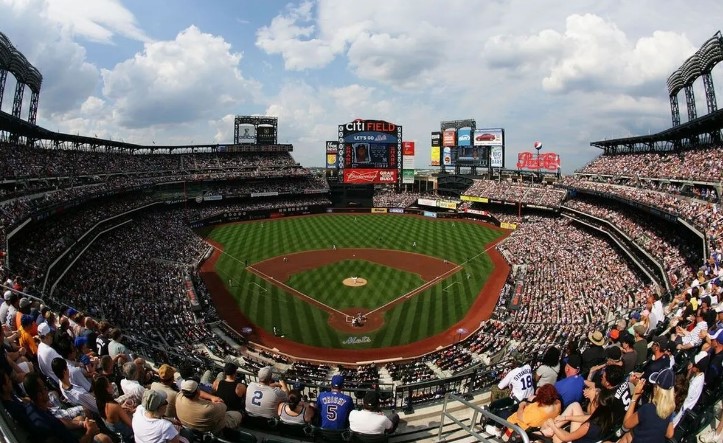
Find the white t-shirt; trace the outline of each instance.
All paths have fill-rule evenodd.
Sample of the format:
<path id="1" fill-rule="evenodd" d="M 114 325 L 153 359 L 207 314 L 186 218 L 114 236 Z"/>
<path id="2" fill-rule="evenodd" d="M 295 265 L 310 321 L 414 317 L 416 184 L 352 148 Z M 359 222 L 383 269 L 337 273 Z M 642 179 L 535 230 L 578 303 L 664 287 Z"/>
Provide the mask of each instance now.
<path id="1" fill-rule="evenodd" d="M 377 413 L 367 410 L 354 410 L 350 412 L 349 419 L 350 428 L 352 431 L 364 434 L 383 434 L 386 430 L 391 429 L 393 425 L 390 419 L 382 413 Z"/>
<path id="2" fill-rule="evenodd" d="M 59 383 L 58 377 L 53 373 L 51 364 L 54 358 L 61 358 L 58 352 L 54 349 L 46 344 L 41 342 L 38 346 L 38 350 L 37 354 L 38 362 L 41 372 L 47 377 L 51 378 L 57 383 Z"/>
<path id="3" fill-rule="evenodd" d="M 502 379 L 498 385 L 499 389 L 503 389 L 509 386 L 512 388 L 511 396 L 519 401 L 531 398 L 534 394 L 534 388 L 531 368 L 528 363 L 524 365 L 513 369 Z"/>
<path id="4" fill-rule="evenodd" d="M 175 438 L 178 434 L 178 432 L 170 421 L 163 419 L 150 418 L 145 415 L 145 410 L 142 406 L 138 406 L 132 418 L 132 426 L 136 443 L 164 443 Z"/>

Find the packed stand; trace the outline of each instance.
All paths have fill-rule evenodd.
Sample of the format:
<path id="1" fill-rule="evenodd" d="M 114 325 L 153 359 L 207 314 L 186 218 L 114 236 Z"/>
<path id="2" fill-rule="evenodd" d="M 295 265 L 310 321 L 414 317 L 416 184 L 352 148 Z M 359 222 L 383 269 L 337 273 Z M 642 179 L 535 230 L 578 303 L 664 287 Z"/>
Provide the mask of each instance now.
<path id="1" fill-rule="evenodd" d="M 537 184 L 521 184 L 504 181 L 484 180 L 479 180 L 475 179 L 472 184 L 464 193 L 464 195 L 474 196 L 496 200 L 513 202 L 555 208 L 559 207 L 566 196 L 566 191 L 559 188 L 555 188 L 549 185 Z"/>

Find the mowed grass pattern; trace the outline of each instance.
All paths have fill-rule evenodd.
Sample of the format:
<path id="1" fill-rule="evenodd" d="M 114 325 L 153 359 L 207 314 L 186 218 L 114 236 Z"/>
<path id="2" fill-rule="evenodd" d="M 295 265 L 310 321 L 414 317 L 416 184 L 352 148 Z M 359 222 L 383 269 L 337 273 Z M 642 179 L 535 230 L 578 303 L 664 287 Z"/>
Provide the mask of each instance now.
<path id="1" fill-rule="evenodd" d="M 345 349 L 385 347 L 410 343 L 442 332 L 464 316 L 481 290 L 494 265 L 484 251 L 485 245 L 499 236 L 499 232 L 478 224 L 401 215 L 368 215 L 333 214 L 259 221 L 225 225 L 199 231 L 224 246 L 224 252 L 217 263 L 216 271 L 224 282 L 231 283 L 229 290 L 237 299 L 240 308 L 257 326 L 270 330 L 275 326 L 280 327 L 288 339 L 314 346 Z M 300 251 L 332 248 L 332 244 L 339 248 L 376 248 L 402 250 L 438 257 L 462 265 L 463 269 L 386 313 L 384 328 L 370 334 L 358 334 L 371 336 L 371 343 L 356 345 L 341 344 L 350 335 L 341 333 L 328 326 L 326 313 L 290 295 L 263 279 L 244 269 L 244 264 L 247 260 L 249 265 L 273 257 Z M 396 290 L 392 286 L 396 280 L 386 282 L 390 290 Z M 333 282 L 345 276 L 328 276 Z M 499 294 L 483 294 L 495 298 Z M 399 288 L 399 295 L 407 292 Z"/>
<path id="2" fill-rule="evenodd" d="M 296 274 L 288 280 L 287 284 L 305 294 L 333 308 L 340 310 L 348 308 L 365 308 L 369 310 L 375 309 L 424 284 L 424 280 L 417 274 L 410 273 L 364 260 L 345 260 Z M 353 276 L 362 277 L 367 280 L 366 286 L 350 287 L 344 285 L 343 280 Z"/>

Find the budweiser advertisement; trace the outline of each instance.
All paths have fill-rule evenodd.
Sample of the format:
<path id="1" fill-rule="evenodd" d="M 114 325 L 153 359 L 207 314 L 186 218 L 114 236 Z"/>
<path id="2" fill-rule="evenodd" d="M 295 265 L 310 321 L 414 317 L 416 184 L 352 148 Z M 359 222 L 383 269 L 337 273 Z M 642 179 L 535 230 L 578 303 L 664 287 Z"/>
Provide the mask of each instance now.
<path id="1" fill-rule="evenodd" d="M 343 182 L 353 184 L 385 184 L 396 183 L 398 178 L 398 171 L 395 169 L 365 169 L 355 168 L 353 169 L 344 169 L 343 176 Z"/>
<path id="2" fill-rule="evenodd" d="M 517 169 L 526 169 L 537 170 L 542 169 L 552 171 L 557 171 L 560 167 L 560 158 L 558 154 L 552 153 L 544 153 L 538 154 L 530 152 L 520 152 L 518 155 Z"/>

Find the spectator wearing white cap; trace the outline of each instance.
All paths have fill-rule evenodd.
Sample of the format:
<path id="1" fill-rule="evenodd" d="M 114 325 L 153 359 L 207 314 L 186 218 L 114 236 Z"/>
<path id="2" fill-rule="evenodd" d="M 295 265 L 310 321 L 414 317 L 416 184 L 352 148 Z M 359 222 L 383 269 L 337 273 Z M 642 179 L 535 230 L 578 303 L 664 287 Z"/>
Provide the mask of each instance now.
<path id="1" fill-rule="evenodd" d="M 289 390 L 287 384 L 282 380 L 273 383 L 272 376 L 273 376 L 271 367 L 266 366 L 258 370 L 258 381 L 249 383 L 246 392 L 245 410 L 249 415 L 259 417 L 272 418 L 276 416 L 279 403 L 287 400 Z"/>
<path id="2" fill-rule="evenodd" d="M 2 305 L 0 305 L 0 319 L 6 319 L 9 307 L 12 303 L 14 297 L 14 293 L 9 289 L 4 292 L 3 301 Z"/>
<path id="3" fill-rule="evenodd" d="M 53 342 L 53 332 L 47 323 L 43 323 L 38 326 L 38 337 L 40 338 L 40 342 L 38 345 L 38 350 L 37 357 L 40 370 L 45 376 L 50 378 L 55 381 L 56 384 L 59 383 L 59 379 L 54 373 L 52 369 L 52 361 L 56 358 L 61 358 L 61 355 L 51 346 Z"/>
<path id="4" fill-rule="evenodd" d="M 176 411 L 177 417 L 184 427 L 197 431 L 218 433 L 225 428 L 236 428 L 241 424 L 242 418 L 242 414 L 237 411 L 227 411 L 226 405 L 222 403 L 216 403 L 206 400 L 200 398 L 200 390 L 197 382 L 193 380 L 183 380 L 181 387 L 181 394 L 176 396 Z"/>
<path id="5" fill-rule="evenodd" d="M 164 419 L 168 405 L 166 393 L 162 391 L 153 390 L 149 390 L 144 393 L 141 404 L 137 407 L 132 419 L 132 426 L 136 443 L 155 443 L 160 442 L 179 443 L 179 433 L 170 421 Z"/>

